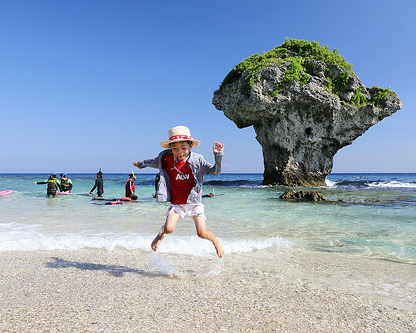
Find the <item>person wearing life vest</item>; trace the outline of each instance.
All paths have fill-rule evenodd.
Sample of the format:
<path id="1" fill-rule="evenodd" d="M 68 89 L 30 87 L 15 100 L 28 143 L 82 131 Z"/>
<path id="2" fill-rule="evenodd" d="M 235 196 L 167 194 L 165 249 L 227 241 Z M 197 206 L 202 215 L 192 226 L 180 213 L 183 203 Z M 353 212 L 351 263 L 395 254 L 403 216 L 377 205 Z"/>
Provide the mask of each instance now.
<path id="1" fill-rule="evenodd" d="M 68 177 L 64 174 L 60 174 L 61 180 L 60 178 L 61 192 L 67 192 L 71 193 L 73 185 L 71 179 L 67 178 Z"/>
<path id="2" fill-rule="evenodd" d="M 35 184 L 47 184 L 47 196 L 50 197 L 52 196 L 53 197 L 57 196 L 61 188 L 58 179 L 56 178 L 56 174 L 52 173 L 47 180 L 42 182 L 35 182 Z"/>
<path id="3" fill-rule="evenodd" d="M 133 174 L 135 173 L 133 172 L 129 175 L 129 179 L 126 181 L 125 188 L 125 197 L 131 198 L 133 200 L 137 200 L 138 197 L 135 194 L 135 185 L 134 181 L 136 178 L 137 177 Z"/>

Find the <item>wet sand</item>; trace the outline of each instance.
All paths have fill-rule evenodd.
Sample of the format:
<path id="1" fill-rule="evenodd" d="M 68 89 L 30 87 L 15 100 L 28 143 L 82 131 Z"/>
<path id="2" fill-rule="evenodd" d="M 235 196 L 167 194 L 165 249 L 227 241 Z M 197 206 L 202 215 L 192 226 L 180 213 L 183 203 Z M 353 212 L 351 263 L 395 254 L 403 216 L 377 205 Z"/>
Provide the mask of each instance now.
<path id="1" fill-rule="evenodd" d="M 401 308 L 365 294 L 353 292 L 354 288 L 343 288 L 341 281 L 336 289 L 325 283 L 313 283 L 313 276 L 321 276 L 331 261 L 335 275 L 341 263 L 333 261 L 330 257 L 324 263 L 316 258 L 299 257 L 295 255 L 271 269 L 270 260 L 256 260 L 255 256 L 224 256 L 224 270 L 217 275 L 205 277 L 195 276 L 194 272 L 207 271 L 216 263 L 216 258 L 189 258 L 183 263 L 184 258 L 172 255 L 159 255 L 186 273 L 186 278 L 163 274 L 149 267 L 150 252 L 117 250 L 112 251 L 83 249 L 75 251 L 0 252 L 0 332 L 390 332 L 416 332 L 416 311 L 405 307 Z M 291 268 L 296 267 L 301 274 L 295 273 Z M 350 261 L 351 269 L 357 265 Z"/>

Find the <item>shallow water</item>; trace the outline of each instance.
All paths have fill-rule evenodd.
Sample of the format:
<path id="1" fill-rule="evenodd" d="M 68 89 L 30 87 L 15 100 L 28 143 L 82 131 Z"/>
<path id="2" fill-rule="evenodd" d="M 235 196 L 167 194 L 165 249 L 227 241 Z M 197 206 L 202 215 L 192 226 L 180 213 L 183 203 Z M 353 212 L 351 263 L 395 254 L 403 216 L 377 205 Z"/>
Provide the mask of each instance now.
<path id="1" fill-rule="evenodd" d="M 279 197 L 288 187 L 261 185 L 262 174 L 225 174 L 218 176 L 205 176 L 204 193 L 215 192 L 215 197 L 204 199 L 208 227 L 220 238 L 227 253 L 243 253 L 267 249 L 300 248 L 309 251 L 344 253 L 414 264 L 416 263 L 416 174 L 331 174 L 327 180 L 329 186 L 315 189 L 320 191 L 328 201 L 320 203 L 283 202 Z M 138 174 L 136 181 L 136 193 L 139 198 L 137 202 L 117 205 L 107 205 L 88 194 L 94 182 L 94 174 L 69 175 L 74 184 L 73 194 L 49 199 L 45 197 L 46 185 L 34 185 L 35 181 L 46 179 L 48 175 L 21 174 L 4 175 L 0 177 L 0 189 L 10 189 L 16 192 L 0 197 L 0 251 L 48 249 L 77 249 L 85 247 L 112 249 L 118 247 L 150 251 L 148 246 L 163 224 L 167 207 L 166 203 L 156 203 L 152 197 L 154 190 L 154 174 Z M 201 240 L 196 236 L 192 220 L 188 218 L 179 222 L 174 234 L 167 236 L 161 245 L 160 252 L 205 256 L 213 254 L 213 247 L 209 242 Z M 104 175 L 105 189 L 104 197 L 110 199 L 123 197 L 127 175 L 119 174 Z"/>

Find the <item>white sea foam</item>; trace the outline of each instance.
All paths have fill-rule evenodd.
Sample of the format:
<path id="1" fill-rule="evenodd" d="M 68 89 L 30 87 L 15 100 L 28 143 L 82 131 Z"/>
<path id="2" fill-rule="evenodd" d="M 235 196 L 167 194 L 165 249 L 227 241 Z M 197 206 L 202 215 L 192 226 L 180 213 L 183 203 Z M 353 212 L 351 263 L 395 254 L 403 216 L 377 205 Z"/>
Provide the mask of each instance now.
<path id="1" fill-rule="evenodd" d="M 61 249 L 68 250 L 76 250 L 84 248 L 104 248 L 110 251 L 118 247 L 130 250 L 139 250 L 150 251 L 150 245 L 154 236 L 150 235 L 142 235 L 138 233 L 102 233 L 94 234 L 80 233 L 48 232 L 42 231 L 40 225 L 24 225 L 16 223 L 0 223 L 0 251 L 20 251 L 53 250 Z M 197 256 L 210 256 L 216 252 L 211 242 L 201 239 L 196 236 L 182 236 L 168 235 L 163 241 L 159 249 L 160 253 L 187 254 Z M 271 237 L 273 238 L 234 240 L 221 240 L 227 254 L 249 252 L 271 248 L 287 248 L 291 246 L 289 241 L 279 237 Z"/>
<path id="2" fill-rule="evenodd" d="M 165 237 L 158 251 L 162 253 L 189 254 L 197 256 L 209 256 L 216 252 L 211 242 L 203 240 L 196 236 L 181 236 L 179 237 L 171 236 L 169 237 Z M 234 240 L 221 240 L 223 246 L 225 250 L 226 254 L 241 253 L 253 252 L 259 250 L 269 249 L 269 248 L 273 249 L 290 248 L 291 242 L 285 239 L 278 237 L 273 237 L 269 238 Z"/>
<path id="3" fill-rule="evenodd" d="M 325 179 L 326 185 L 328 187 L 335 187 L 337 184 L 337 182 L 332 181 L 328 179 Z"/>
<path id="4" fill-rule="evenodd" d="M 381 182 L 369 183 L 368 185 L 369 187 L 380 188 L 416 188 L 416 183 L 410 183 L 395 181 L 391 181 L 387 182 Z"/>

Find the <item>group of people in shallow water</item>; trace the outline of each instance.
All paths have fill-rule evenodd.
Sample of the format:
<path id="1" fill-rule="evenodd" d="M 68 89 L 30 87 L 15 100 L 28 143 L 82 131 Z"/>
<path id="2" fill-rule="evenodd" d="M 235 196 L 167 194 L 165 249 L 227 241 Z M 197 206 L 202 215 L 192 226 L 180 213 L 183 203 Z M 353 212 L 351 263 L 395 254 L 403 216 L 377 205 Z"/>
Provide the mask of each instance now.
<path id="1" fill-rule="evenodd" d="M 54 197 L 61 193 L 67 194 L 72 192 L 73 185 L 71 179 L 68 178 L 64 173 L 60 174 L 60 181 L 57 177 L 55 173 L 52 173 L 47 180 L 39 182 L 35 182 L 35 184 L 47 184 L 47 197 Z M 134 181 L 136 178 L 133 171 L 127 180 L 125 184 L 125 197 L 129 198 L 132 200 L 137 200 L 138 197 L 135 194 L 135 185 Z M 93 187 L 89 193 L 92 194 L 96 189 L 98 197 L 102 197 L 104 193 L 104 184 L 102 176 L 103 174 L 101 170 L 99 170 L 96 175 L 96 179 Z"/>
<path id="2" fill-rule="evenodd" d="M 47 196 L 57 196 L 59 191 L 60 192 L 64 192 L 71 193 L 73 185 L 71 179 L 67 178 L 67 177 L 64 173 L 60 174 L 60 180 L 58 180 L 56 174 L 52 173 L 47 180 L 40 182 L 35 182 L 35 184 L 47 184 Z"/>

